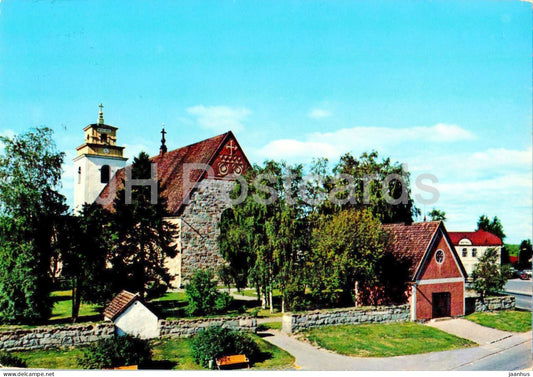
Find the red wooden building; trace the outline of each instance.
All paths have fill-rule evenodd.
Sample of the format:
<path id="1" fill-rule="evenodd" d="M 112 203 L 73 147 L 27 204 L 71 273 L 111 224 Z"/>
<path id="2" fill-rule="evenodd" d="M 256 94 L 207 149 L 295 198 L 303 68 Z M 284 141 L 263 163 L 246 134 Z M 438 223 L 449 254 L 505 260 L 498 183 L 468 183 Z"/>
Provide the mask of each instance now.
<path id="1" fill-rule="evenodd" d="M 411 320 L 422 320 L 441 317 L 461 316 L 465 314 L 465 284 L 466 272 L 445 228 L 441 221 L 415 223 L 410 225 L 398 224 L 384 225 L 385 230 L 389 233 L 391 245 L 395 253 L 404 257 L 408 257 L 412 260 L 411 277 L 411 290 L 409 299 L 411 306 Z"/>

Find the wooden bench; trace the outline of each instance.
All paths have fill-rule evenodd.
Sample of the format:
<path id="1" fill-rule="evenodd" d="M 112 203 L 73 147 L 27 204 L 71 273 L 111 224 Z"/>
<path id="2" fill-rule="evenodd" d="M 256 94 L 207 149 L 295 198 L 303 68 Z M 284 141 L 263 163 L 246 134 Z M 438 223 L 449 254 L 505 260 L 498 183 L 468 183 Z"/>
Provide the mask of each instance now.
<path id="1" fill-rule="evenodd" d="M 113 368 L 115 370 L 138 370 L 138 366 L 136 365 L 131 365 L 129 366 L 121 366 Z"/>
<path id="2" fill-rule="evenodd" d="M 240 364 L 247 364 L 248 369 L 249 367 L 249 359 L 243 354 L 239 355 L 236 355 L 224 356 L 220 358 L 215 359 L 216 365 L 218 369 L 223 366 L 228 366 Z"/>

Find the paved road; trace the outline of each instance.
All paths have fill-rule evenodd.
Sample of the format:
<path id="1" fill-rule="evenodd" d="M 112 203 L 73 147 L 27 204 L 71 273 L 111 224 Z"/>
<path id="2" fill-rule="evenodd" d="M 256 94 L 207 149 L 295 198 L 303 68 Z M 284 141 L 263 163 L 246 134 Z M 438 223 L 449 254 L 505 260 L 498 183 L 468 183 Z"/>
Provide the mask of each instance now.
<path id="1" fill-rule="evenodd" d="M 275 330 L 270 330 L 265 335 L 265 340 L 287 351 L 295 357 L 297 368 L 304 370 L 349 370 L 376 371 L 427 370 L 517 370 L 529 368 L 533 365 L 531 343 L 532 339 L 531 332 L 519 334 L 514 334 L 510 337 L 490 344 L 465 349 L 432 353 L 384 358 L 363 358 L 344 356 L 326 350 L 320 349 Z"/>
<path id="2" fill-rule="evenodd" d="M 513 279 L 509 280 L 504 288 L 505 292 L 512 295 L 516 297 L 516 308 L 524 310 L 532 311 L 533 303 L 532 299 L 533 287 L 533 282 L 530 280 Z"/>

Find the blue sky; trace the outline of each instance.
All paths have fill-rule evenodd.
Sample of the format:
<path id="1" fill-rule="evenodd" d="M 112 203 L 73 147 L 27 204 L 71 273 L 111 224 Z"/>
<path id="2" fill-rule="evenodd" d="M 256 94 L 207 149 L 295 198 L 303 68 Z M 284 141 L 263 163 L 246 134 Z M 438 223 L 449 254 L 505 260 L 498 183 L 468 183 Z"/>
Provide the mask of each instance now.
<path id="1" fill-rule="evenodd" d="M 335 162 L 345 151 L 358 155 L 376 148 L 381 154 L 406 164 L 414 179 L 424 172 L 438 177 L 439 201 L 425 210 L 435 207 L 446 211 L 448 230 L 474 230 L 480 214 L 501 218 L 510 243 L 532 237 L 532 144 L 531 3 L 519 1 L 178 1 L 112 1 L 23 1 L 3 0 L 0 5 L 0 134 L 12 135 L 43 124 L 54 129 L 57 146 L 67 153 L 62 191 L 72 199 L 73 180 L 72 163 L 76 147 L 82 143 L 82 127 L 97 120 L 98 104 L 103 101 L 105 122 L 119 127 L 119 143 L 125 146 L 129 157 L 144 149 L 151 154 L 158 153 L 161 123 L 165 122 L 170 150 L 232 129 L 251 161 L 260 162 L 267 158 L 284 159 L 290 162 L 309 162 L 313 157 L 324 156 Z"/>

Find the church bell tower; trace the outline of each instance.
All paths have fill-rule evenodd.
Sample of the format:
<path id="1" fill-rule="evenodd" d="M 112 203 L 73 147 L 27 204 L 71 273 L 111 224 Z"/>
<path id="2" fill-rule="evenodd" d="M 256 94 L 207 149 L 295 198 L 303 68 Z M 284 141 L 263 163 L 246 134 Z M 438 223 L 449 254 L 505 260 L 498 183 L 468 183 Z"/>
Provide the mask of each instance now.
<path id="1" fill-rule="evenodd" d="M 123 157 L 123 147 L 117 145 L 117 128 L 113 126 L 105 124 L 103 116 L 103 106 L 101 103 L 97 123 L 91 124 L 84 128 L 84 143 L 77 148 L 77 156 L 74 160 L 75 171 L 74 194 L 74 211 L 79 213 L 84 203 L 93 203 L 103 189 L 118 170 L 125 167 L 127 159 Z"/>

